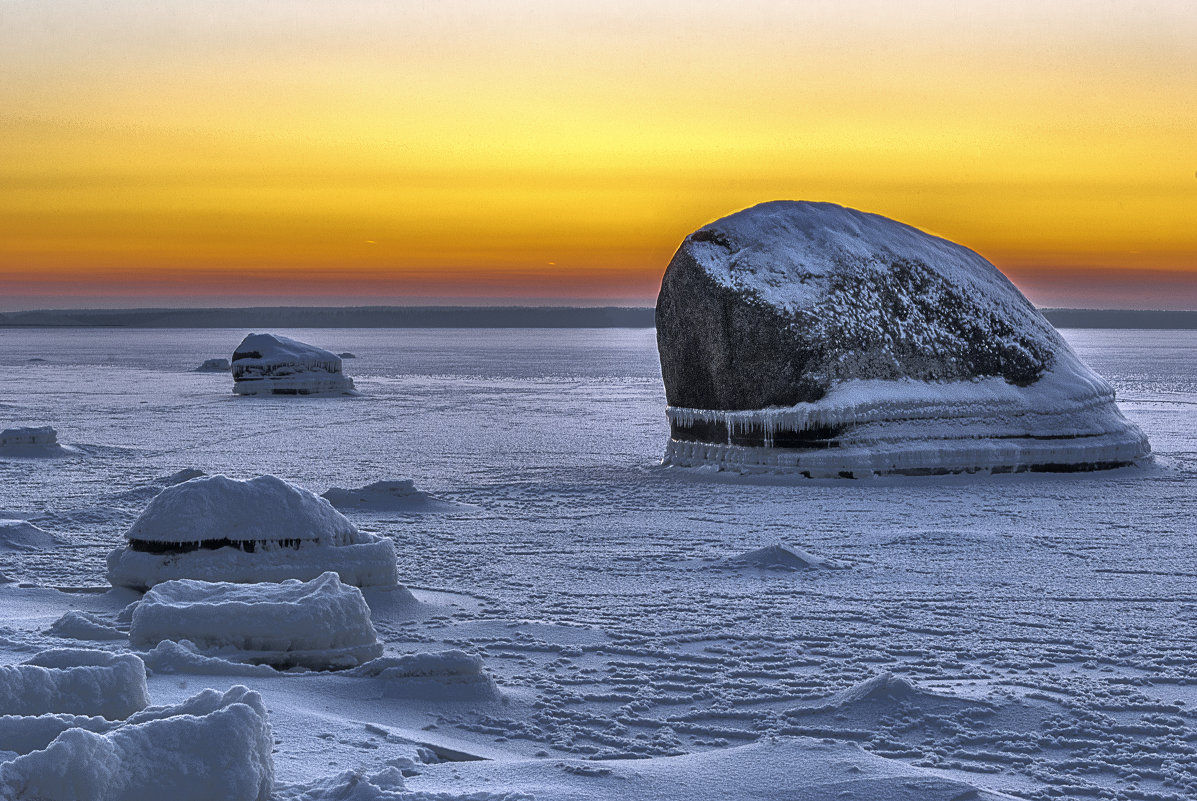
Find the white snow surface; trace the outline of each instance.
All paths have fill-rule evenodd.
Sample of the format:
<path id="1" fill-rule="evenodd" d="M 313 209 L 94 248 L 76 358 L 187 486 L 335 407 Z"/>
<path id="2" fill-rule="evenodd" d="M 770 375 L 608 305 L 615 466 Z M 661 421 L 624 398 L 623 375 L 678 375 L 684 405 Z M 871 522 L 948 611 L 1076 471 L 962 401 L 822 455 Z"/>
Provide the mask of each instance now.
<path id="1" fill-rule="evenodd" d="M 133 646 L 149 650 L 165 640 L 189 642 L 206 655 L 216 655 L 225 659 L 285 667 L 332 669 L 352 667 L 382 655 L 382 649 L 370 620 L 370 611 L 359 589 L 342 584 L 335 572 L 327 572 L 310 582 L 292 581 L 245 584 L 181 580 L 159 583 L 149 590 L 133 612 L 130 636 Z"/>
<path id="2" fill-rule="evenodd" d="M 273 789 L 272 735 L 266 710 L 260 695 L 239 685 L 222 694 L 209 689 L 175 707 L 153 707 L 102 733 L 83 727 L 68 728 L 43 748 L 0 764 L 0 796 L 35 801 L 169 801 L 268 801 Z"/>
<path id="3" fill-rule="evenodd" d="M 251 333 L 236 347 L 231 362 L 231 370 L 234 381 L 234 393 L 244 395 L 328 395 L 355 394 L 354 382 L 342 373 L 342 358 L 331 352 L 281 335 Z"/>
<path id="4" fill-rule="evenodd" d="M 148 702 L 144 665 L 136 655 L 79 649 L 55 649 L 42 652 L 20 664 L 0 666 L 0 714 L 35 715 L 55 713 L 104 717 L 110 719 L 125 718 L 145 707 Z"/>
<path id="5" fill-rule="evenodd" d="M 126 539 L 158 543 L 190 543 L 214 540 L 273 542 L 299 540 L 332 546 L 354 544 L 366 541 L 355 525 L 323 499 L 308 490 L 271 475 L 264 475 L 248 480 L 237 480 L 221 474 L 195 478 L 167 487 L 154 497 L 126 533 Z"/>

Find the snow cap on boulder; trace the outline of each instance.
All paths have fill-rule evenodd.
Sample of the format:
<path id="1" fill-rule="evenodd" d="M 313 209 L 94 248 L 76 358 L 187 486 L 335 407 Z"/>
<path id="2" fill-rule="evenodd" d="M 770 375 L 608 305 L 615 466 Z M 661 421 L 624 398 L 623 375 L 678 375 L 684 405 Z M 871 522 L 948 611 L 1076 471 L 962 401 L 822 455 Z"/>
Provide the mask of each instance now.
<path id="1" fill-rule="evenodd" d="M 269 394 L 284 395 L 308 395 L 355 394 L 353 381 L 342 373 L 342 358 L 327 350 L 280 335 L 250 333 L 237 347 L 232 356 L 231 367 L 235 393 L 247 395 Z"/>

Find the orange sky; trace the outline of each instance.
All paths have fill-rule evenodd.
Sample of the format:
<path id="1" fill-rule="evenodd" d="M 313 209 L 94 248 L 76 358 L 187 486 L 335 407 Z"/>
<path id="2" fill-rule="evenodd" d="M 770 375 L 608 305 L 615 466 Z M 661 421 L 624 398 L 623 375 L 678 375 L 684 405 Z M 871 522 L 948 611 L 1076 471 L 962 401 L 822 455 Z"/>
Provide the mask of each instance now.
<path id="1" fill-rule="evenodd" d="M 826 200 L 884 214 L 971 246 L 993 260 L 1040 305 L 1197 308 L 1197 2 L 827 2 L 402 2 L 200 1 L 118 3 L 75 0 L 0 0 L 0 306 L 398 302 L 468 299 L 652 302 L 664 266 L 683 236 L 706 221 L 760 201 L 781 198 Z"/>

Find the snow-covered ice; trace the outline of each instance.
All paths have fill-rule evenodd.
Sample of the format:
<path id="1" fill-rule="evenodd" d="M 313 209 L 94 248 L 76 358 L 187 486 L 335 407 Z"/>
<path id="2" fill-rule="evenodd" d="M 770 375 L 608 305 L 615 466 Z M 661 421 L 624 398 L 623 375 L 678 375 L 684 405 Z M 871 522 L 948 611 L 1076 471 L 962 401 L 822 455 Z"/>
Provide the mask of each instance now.
<path id="1" fill-rule="evenodd" d="M 370 610 L 358 588 L 342 584 L 335 572 L 328 572 L 308 582 L 294 581 L 244 584 L 183 580 L 159 583 L 149 590 L 133 611 L 130 638 L 135 647 L 149 649 L 165 640 L 190 642 L 204 654 L 240 661 L 286 667 L 332 669 L 352 667 L 381 656 L 383 649 L 370 622 Z"/>
<path id="2" fill-rule="evenodd" d="M 231 359 L 231 370 L 234 381 L 234 393 L 241 395 L 334 395 L 355 394 L 354 382 L 343 373 L 341 357 L 326 350 L 283 336 L 271 334 L 249 334 L 237 347 Z"/>
<path id="3" fill-rule="evenodd" d="M 367 511 L 418 513 L 459 510 L 466 505 L 436 497 L 415 488 L 414 481 L 408 480 L 381 480 L 361 487 L 349 489 L 333 487 L 321 495 L 338 509 L 351 509 Z"/>
<path id="4" fill-rule="evenodd" d="M 0 431 L 0 457 L 21 458 L 41 458 L 65 456 L 71 454 L 73 450 L 58 443 L 57 430 L 50 426 L 38 426 L 34 427 L 14 427 Z"/>
<path id="5" fill-rule="evenodd" d="M 33 551 L 51 549 L 61 545 L 59 538 L 47 531 L 25 520 L 11 519 L 0 519 L 0 551 Z"/>
<path id="6" fill-rule="evenodd" d="M 218 475 L 203 476 L 166 487 L 155 495 L 126 533 L 127 546 L 113 550 L 108 557 L 108 579 L 113 585 L 146 588 L 167 580 L 189 578 L 210 581 L 256 582 L 314 578 L 331 569 L 344 581 L 358 586 L 389 586 L 398 582 L 394 545 L 389 541 L 361 531 L 327 501 L 302 488 L 270 475 L 242 481 Z"/>
<path id="7" fill-rule="evenodd" d="M 708 224 L 686 238 L 667 269 L 657 304 L 657 333 L 671 429 L 664 462 L 680 467 L 709 466 L 743 472 L 781 472 L 815 478 L 990 472 L 1097 470 L 1136 464 L 1151 453 L 1146 436 L 1116 407 L 1113 388 L 1083 363 L 1049 323 L 994 266 L 973 251 L 889 219 L 830 204 L 782 201 L 758 205 Z"/>
<path id="8" fill-rule="evenodd" d="M 0 796 L 33 801 L 191 801 L 269 801 L 273 788 L 272 736 L 266 708 L 259 694 L 239 685 L 223 694 L 209 689 L 179 705 L 149 708 L 104 731 L 94 731 L 83 725 L 67 729 L 42 748 L 0 763 Z"/>
<path id="9" fill-rule="evenodd" d="M 44 651 L 16 665 L 0 665 L 0 714 L 31 715 L 62 713 L 118 719 L 125 718 L 145 707 L 148 702 L 144 666 L 141 660 L 133 654 L 117 654 L 92 650 L 63 648 Z"/>

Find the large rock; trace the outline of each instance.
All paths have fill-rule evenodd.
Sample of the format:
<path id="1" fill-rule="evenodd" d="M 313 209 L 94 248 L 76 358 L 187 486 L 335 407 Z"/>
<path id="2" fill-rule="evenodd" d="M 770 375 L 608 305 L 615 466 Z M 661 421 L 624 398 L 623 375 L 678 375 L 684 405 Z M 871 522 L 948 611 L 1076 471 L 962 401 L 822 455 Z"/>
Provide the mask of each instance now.
<path id="1" fill-rule="evenodd" d="M 971 250 L 889 219 L 830 204 L 782 201 L 759 205 L 709 224 L 687 237 L 666 270 L 656 310 L 657 334 L 672 433 L 664 461 L 671 464 L 796 471 L 814 476 L 990 470 L 1091 469 L 1129 464 L 1148 455 L 1147 439 L 1117 409 L 1112 388 L 1082 363 L 1054 328 L 993 265 Z"/>
<path id="2" fill-rule="evenodd" d="M 231 360 L 231 370 L 234 381 L 234 393 L 241 395 L 356 395 L 353 380 L 343 374 L 341 357 L 329 351 L 279 335 L 254 333 L 247 336 L 236 349 Z"/>

